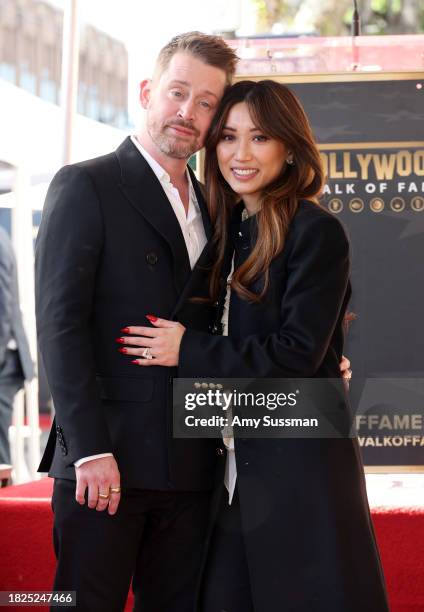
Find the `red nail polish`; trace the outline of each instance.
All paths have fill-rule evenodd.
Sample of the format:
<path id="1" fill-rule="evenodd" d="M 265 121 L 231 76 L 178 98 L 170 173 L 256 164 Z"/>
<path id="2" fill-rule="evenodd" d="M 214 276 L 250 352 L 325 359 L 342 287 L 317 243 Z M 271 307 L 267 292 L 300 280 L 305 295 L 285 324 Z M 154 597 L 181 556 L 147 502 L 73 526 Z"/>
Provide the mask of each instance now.
<path id="1" fill-rule="evenodd" d="M 136 364 L 138 364 L 138 360 L 132 360 L 131 363 Z"/>
<path id="2" fill-rule="evenodd" d="M 126 334 L 130 333 L 130 331 L 129 327 L 125 327 L 121 329 L 121 332 Z"/>
<path id="3" fill-rule="evenodd" d="M 158 318 L 158 317 L 148 314 L 150 315 L 146 315 L 146 318 L 151 322 L 156 322 Z"/>
<path id="4" fill-rule="evenodd" d="M 122 353 L 126 353 L 129 351 L 125 348 L 119 348 L 118 351 Z"/>
<path id="5" fill-rule="evenodd" d="M 117 337 L 116 342 L 123 344 L 125 343 L 125 339 L 123 338 L 118 338 Z"/>

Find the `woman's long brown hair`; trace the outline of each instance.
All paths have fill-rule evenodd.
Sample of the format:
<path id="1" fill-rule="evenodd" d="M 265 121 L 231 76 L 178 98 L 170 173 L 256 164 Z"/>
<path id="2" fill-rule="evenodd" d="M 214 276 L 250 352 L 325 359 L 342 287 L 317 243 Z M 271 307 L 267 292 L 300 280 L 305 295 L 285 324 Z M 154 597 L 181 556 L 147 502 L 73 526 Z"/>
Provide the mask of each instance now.
<path id="1" fill-rule="evenodd" d="M 261 196 L 260 209 L 257 215 L 257 241 L 249 257 L 233 274 L 231 286 L 243 299 L 258 303 L 264 296 L 269 286 L 269 270 L 272 260 L 282 251 L 290 224 L 296 212 L 299 199 L 307 199 L 315 202 L 322 189 L 324 177 L 321 159 L 306 115 L 296 96 L 285 86 L 271 80 L 256 81 L 240 81 L 226 91 L 212 123 L 206 140 L 205 179 L 208 206 L 214 228 L 214 240 L 217 258 L 212 268 L 210 287 L 211 299 L 218 299 L 221 287 L 221 271 L 224 259 L 230 217 L 235 205 L 240 199 L 224 179 L 219 168 L 216 149 L 222 138 L 229 112 L 233 106 L 241 102 L 246 102 L 253 123 L 264 135 L 281 141 L 293 155 L 294 166 L 282 162 L 282 170 L 279 176 L 265 188 Z M 259 277 L 264 279 L 263 288 L 259 294 L 248 289 Z"/>

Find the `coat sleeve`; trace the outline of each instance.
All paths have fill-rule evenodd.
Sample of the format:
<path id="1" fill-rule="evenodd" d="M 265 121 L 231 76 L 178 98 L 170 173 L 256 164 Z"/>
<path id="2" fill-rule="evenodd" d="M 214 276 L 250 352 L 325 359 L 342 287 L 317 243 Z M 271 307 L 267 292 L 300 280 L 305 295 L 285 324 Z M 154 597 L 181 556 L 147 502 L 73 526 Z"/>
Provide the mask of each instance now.
<path id="1" fill-rule="evenodd" d="M 349 271 L 349 245 L 344 229 L 337 219 L 329 215 L 316 216 L 297 229 L 289 247 L 286 285 L 281 304 L 281 326 L 277 332 L 267 335 L 261 334 L 259 329 L 247 337 L 235 340 L 230 337 L 216 336 L 187 329 L 181 342 L 178 377 L 292 377 L 296 376 L 309 377 L 316 373 L 325 356 L 341 311 L 348 283 Z"/>
<path id="2" fill-rule="evenodd" d="M 80 458 L 113 451 L 97 385 L 92 335 L 90 322 L 93 312 L 93 301 L 97 266 L 103 243 L 103 223 L 97 195 L 91 179 L 84 170 L 76 166 L 66 166 L 59 171 L 49 187 L 36 246 L 36 306 L 37 330 L 40 353 L 44 364 L 56 412 L 56 424 L 61 428 L 67 449 L 66 464 L 71 465 Z"/>
<path id="3" fill-rule="evenodd" d="M 12 286 L 13 278 L 13 256 L 10 245 L 6 241 L 10 240 L 5 235 L 4 240 L 1 232 L 0 235 L 0 368 L 4 361 L 7 345 L 11 337 L 13 310 Z"/>

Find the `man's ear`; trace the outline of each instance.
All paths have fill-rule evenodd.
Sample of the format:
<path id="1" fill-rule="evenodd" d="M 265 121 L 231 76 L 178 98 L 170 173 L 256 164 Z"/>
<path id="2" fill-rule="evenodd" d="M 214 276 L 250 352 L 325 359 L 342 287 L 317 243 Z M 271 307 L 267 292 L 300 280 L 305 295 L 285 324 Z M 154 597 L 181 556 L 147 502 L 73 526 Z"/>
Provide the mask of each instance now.
<path id="1" fill-rule="evenodd" d="M 151 87 L 152 83 L 151 79 L 144 79 L 140 84 L 140 90 L 139 97 L 142 108 L 146 109 L 148 106 L 150 101 L 151 91 Z"/>

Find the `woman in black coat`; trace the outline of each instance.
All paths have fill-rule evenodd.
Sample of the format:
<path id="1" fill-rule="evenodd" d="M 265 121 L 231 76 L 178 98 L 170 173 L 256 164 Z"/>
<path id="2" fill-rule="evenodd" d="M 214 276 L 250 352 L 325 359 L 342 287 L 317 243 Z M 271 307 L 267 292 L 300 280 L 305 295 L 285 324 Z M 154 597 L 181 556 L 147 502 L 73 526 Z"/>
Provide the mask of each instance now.
<path id="1" fill-rule="evenodd" d="M 144 342 L 153 357 L 150 364 L 140 359 L 140 365 L 179 365 L 179 376 L 197 378 L 339 378 L 343 343 L 343 322 L 350 294 L 349 275 L 349 243 L 341 223 L 316 202 L 324 183 L 320 157 L 307 119 L 298 100 L 288 88 L 272 81 L 252 82 L 239 82 L 226 92 L 211 127 L 206 147 L 206 185 L 211 218 L 215 225 L 214 254 L 210 287 L 211 298 L 220 305 L 214 330 L 224 333 L 211 335 L 184 328 L 178 323 L 157 319 Z M 229 445 L 225 482 L 223 465 L 216 491 L 216 508 L 203 575 L 199 611 L 206 612 L 386 612 L 388 608 L 383 577 L 368 506 L 362 465 L 356 439 L 346 437 L 310 439 L 235 439 L 235 450 Z M 144 349 L 131 348 L 132 354 L 141 356 Z"/>

